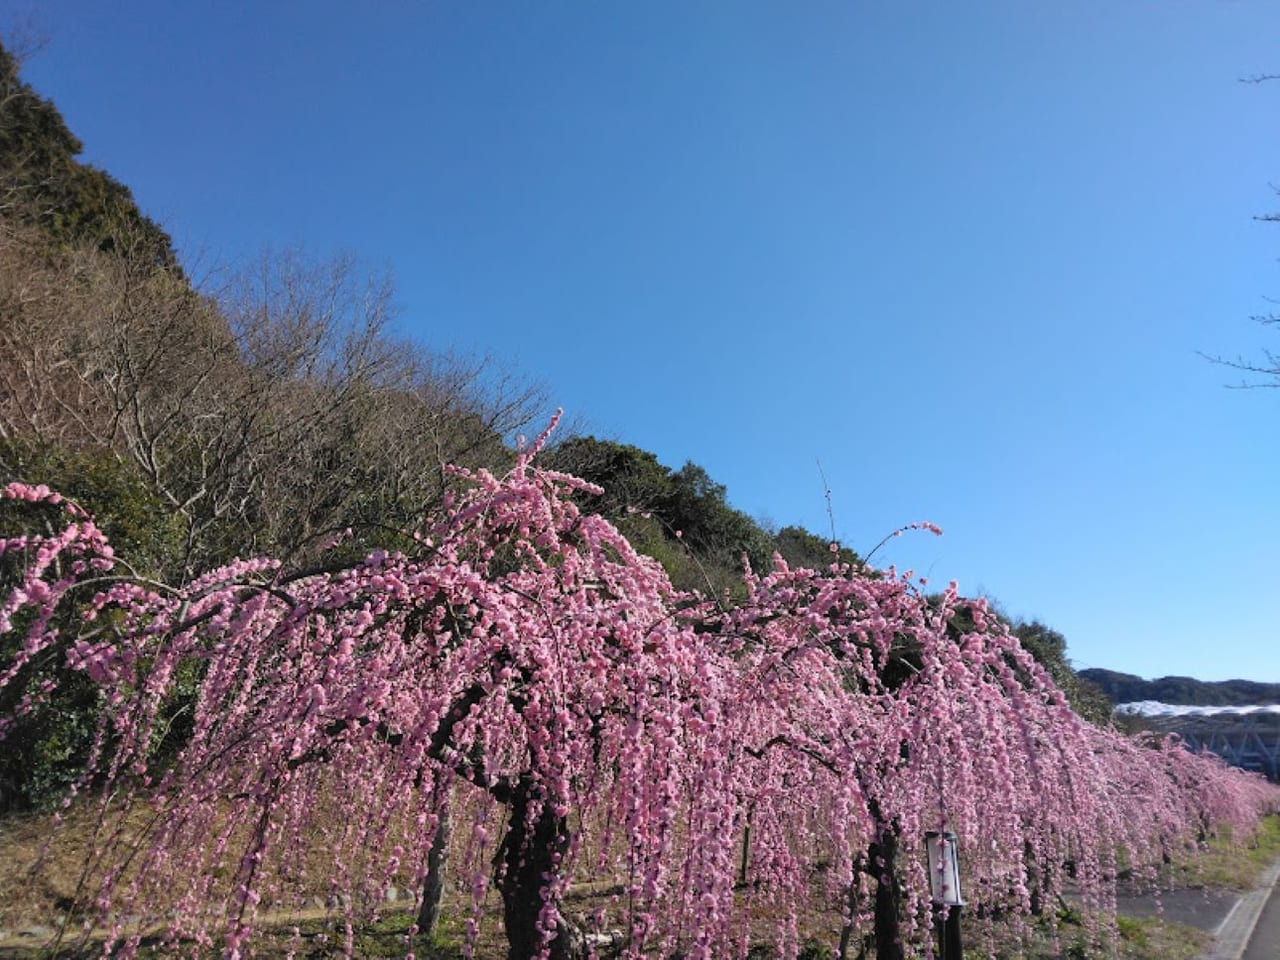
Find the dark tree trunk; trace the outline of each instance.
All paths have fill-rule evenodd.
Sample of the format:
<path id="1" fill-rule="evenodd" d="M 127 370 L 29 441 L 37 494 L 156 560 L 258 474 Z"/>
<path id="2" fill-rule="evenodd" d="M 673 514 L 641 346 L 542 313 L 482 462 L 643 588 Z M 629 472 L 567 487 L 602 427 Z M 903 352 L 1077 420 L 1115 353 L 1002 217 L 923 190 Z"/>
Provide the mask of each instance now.
<path id="1" fill-rule="evenodd" d="M 1031 914 L 1036 917 L 1043 915 L 1043 901 L 1040 870 L 1039 870 L 1034 845 L 1029 841 L 1024 841 L 1024 865 L 1029 889 L 1030 907 Z"/>
<path id="2" fill-rule="evenodd" d="M 530 824 L 530 810 L 539 800 L 538 788 L 527 778 L 521 778 L 512 790 L 508 830 L 497 853 L 499 874 L 497 885 L 502 896 L 505 924 L 509 945 L 508 960 L 530 960 L 539 954 L 541 939 L 537 926 L 547 894 L 545 876 L 558 872 L 558 860 L 568 850 L 569 836 L 565 818 L 556 816 L 549 803 L 544 805 Z M 562 914 L 556 902 L 557 931 L 550 945 L 549 960 L 585 960 L 586 951 L 584 934 Z"/>
<path id="3" fill-rule="evenodd" d="M 441 808 L 439 823 L 428 855 L 427 872 L 422 889 L 422 901 L 416 923 L 420 936 L 434 937 L 439 920 L 445 884 L 445 878 L 451 829 L 450 805 L 446 802 Z"/>
<path id="4" fill-rule="evenodd" d="M 896 858 L 898 850 L 898 836 L 891 828 L 881 832 L 877 841 L 870 846 L 868 853 L 868 867 L 876 880 L 874 904 L 874 935 L 877 960 L 905 960 L 905 952 L 901 937 L 900 918 L 900 906 L 901 894 L 896 876 Z"/>
<path id="5" fill-rule="evenodd" d="M 855 864 L 855 879 L 850 883 L 847 893 L 847 908 L 849 912 L 849 919 L 842 928 L 837 954 L 838 960 L 850 960 L 852 946 L 855 936 L 858 932 L 856 925 L 856 920 L 858 912 L 858 885 L 856 872 L 862 870 L 861 864 Z M 863 946 L 861 936 L 858 936 L 859 946 Z M 862 956 L 866 949 L 860 949 L 858 956 Z"/>

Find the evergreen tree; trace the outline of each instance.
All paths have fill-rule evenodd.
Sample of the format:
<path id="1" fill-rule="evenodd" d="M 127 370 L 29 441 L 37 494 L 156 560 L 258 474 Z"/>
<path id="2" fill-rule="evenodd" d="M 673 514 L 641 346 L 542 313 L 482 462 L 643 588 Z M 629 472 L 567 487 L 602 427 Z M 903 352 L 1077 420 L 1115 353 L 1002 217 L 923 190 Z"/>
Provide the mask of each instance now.
<path id="1" fill-rule="evenodd" d="M 0 217 L 10 222 L 38 225 L 58 245 L 88 242 L 102 250 L 144 259 L 171 271 L 180 272 L 170 238 L 162 228 L 140 211 L 129 189 L 108 174 L 76 159 L 83 148 L 51 101 L 39 96 L 19 75 L 19 60 L 0 44 Z"/>

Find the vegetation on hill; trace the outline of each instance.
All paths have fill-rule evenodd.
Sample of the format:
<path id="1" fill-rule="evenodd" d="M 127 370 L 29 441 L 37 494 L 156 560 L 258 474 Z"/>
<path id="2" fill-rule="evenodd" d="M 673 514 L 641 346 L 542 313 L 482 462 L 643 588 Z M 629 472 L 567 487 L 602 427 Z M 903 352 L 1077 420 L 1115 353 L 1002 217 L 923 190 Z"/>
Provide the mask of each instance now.
<path id="1" fill-rule="evenodd" d="M 1011 622 L 1010 626 L 1013 633 L 1032 656 L 1046 668 L 1078 714 L 1096 724 L 1104 725 L 1110 722 L 1113 705 L 1101 688 L 1071 667 L 1067 654 L 1067 644 L 1064 635 L 1036 620 L 1028 622 Z"/>
<path id="2" fill-rule="evenodd" d="M 823 568 L 834 562 L 861 563 L 854 551 L 837 546 L 833 553 L 831 542 L 795 525 L 772 531 L 728 503 L 726 487 L 713 480 L 703 466 L 688 461 L 676 471 L 662 464 L 654 454 L 630 445 L 589 437 L 572 437 L 556 445 L 544 457 L 548 466 L 577 476 L 603 488 L 601 495 L 578 494 L 581 504 L 615 522 L 639 550 L 659 560 L 678 587 L 718 594 L 740 582 L 744 561 L 757 571 L 770 570 L 776 553 L 793 566 Z"/>
<path id="3" fill-rule="evenodd" d="M 123 484 L 141 483 L 179 532 L 176 540 L 156 545 L 156 571 L 180 580 L 239 554 L 269 551 L 304 560 L 327 536 L 350 527 L 365 546 L 411 527 L 445 488 L 444 463 L 500 467 L 510 459 L 505 440 L 538 408 L 537 392 L 478 363 L 427 352 L 392 336 L 390 284 L 361 275 L 347 257 L 319 263 L 289 252 L 217 274 L 198 290 L 184 276 L 168 234 L 138 208 L 127 186 L 76 158 L 83 148 L 54 105 L 20 79 L 18 59 L 0 45 L 0 449 L 0 479 L 24 477 L 76 488 L 79 459 L 115 458 Z M 115 506 L 92 494 L 88 504 L 107 519 Z"/>
<path id="4" fill-rule="evenodd" d="M 52 103 L 39 95 L 19 76 L 20 64 L 12 52 L 0 45 L 0 212 L 7 222 L 35 226 L 53 243 L 65 249 L 86 244 L 100 250 L 147 261 L 175 273 L 180 273 L 169 235 L 138 208 L 129 189 L 108 174 L 76 159 L 83 148 Z"/>

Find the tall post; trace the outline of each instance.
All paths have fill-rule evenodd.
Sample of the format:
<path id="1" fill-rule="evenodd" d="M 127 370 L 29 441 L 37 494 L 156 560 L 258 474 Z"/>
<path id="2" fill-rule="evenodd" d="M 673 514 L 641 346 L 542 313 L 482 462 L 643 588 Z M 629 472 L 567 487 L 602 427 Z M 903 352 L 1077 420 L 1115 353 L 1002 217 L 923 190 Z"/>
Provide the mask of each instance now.
<path id="1" fill-rule="evenodd" d="M 943 924 L 942 955 L 943 960 L 963 960 L 963 949 L 961 939 L 960 919 L 962 907 L 958 904 L 946 908 L 947 912 L 946 918 Z"/>

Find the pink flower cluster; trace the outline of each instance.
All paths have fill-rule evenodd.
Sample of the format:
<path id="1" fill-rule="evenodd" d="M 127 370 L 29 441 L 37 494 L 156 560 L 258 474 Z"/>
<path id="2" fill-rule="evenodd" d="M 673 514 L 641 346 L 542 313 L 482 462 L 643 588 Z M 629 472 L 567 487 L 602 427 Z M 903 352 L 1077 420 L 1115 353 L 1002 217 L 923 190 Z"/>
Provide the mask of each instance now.
<path id="1" fill-rule="evenodd" d="M 261 908 L 312 882 L 306 850 L 324 848 L 328 889 L 352 921 L 363 905 L 374 911 L 389 877 L 406 872 L 419 888 L 443 817 L 471 824 L 458 871 L 473 892 L 478 920 L 496 850 L 514 828 L 504 814 L 520 796 L 530 830 L 548 811 L 567 839 L 551 853 L 538 928 L 544 953 L 563 923 L 561 896 L 581 876 L 617 879 L 630 958 L 654 951 L 706 958 L 746 952 L 747 916 L 772 908 L 783 955 L 797 952 L 799 908 L 817 898 L 846 924 L 863 925 L 876 883 L 901 884 L 909 937 L 928 942 L 929 882 L 919 851 L 927 829 L 954 829 L 968 850 L 964 880 L 969 898 L 1030 914 L 1035 899 L 1058 891 L 1068 861 L 1086 898 L 1102 907 L 1113 897 L 1119 859 L 1142 865 L 1225 824 L 1244 832 L 1278 802 L 1274 788 L 1170 742 L 1137 742 L 1081 722 L 1046 674 L 981 602 L 962 598 L 953 584 L 939 596 L 923 596 L 905 579 L 848 565 L 747 574 L 747 601 L 726 612 L 698 595 L 681 593 L 605 519 L 581 512 L 570 495 L 588 484 L 533 465 L 545 435 L 521 453 L 508 477 L 457 470 L 472 485 L 424 529 L 414 555 L 378 552 L 343 570 L 294 578 L 269 558 L 238 562 L 169 593 L 115 574 L 110 547 L 90 519 L 46 489 L 9 485 L 3 498 L 63 507 L 68 521 L 59 534 L 0 539 L 0 555 L 17 560 L 24 573 L 0 605 L 0 630 L 23 631 L 15 661 L 0 668 L 0 689 L 17 682 L 32 659 L 56 651 L 100 685 L 107 705 L 88 782 L 103 782 L 104 832 L 96 847 L 109 866 L 95 900 L 104 917 L 163 917 L 172 943 L 222 941 L 228 957 L 246 952 Z M 184 677 L 198 676 L 191 735 L 175 762 L 158 768 L 153 751 Z M 151 806 L 155 823 L 128 872 L 129 837 L 107 830 L 106 804 Z M 911 853 L 894 864 L 868 858 L 890 836 Z M 64 603 L 76 608 L 80 633 L 65 635 L 52 614 Z M 121 956 L 138 945 L 117 925 Z"/>

